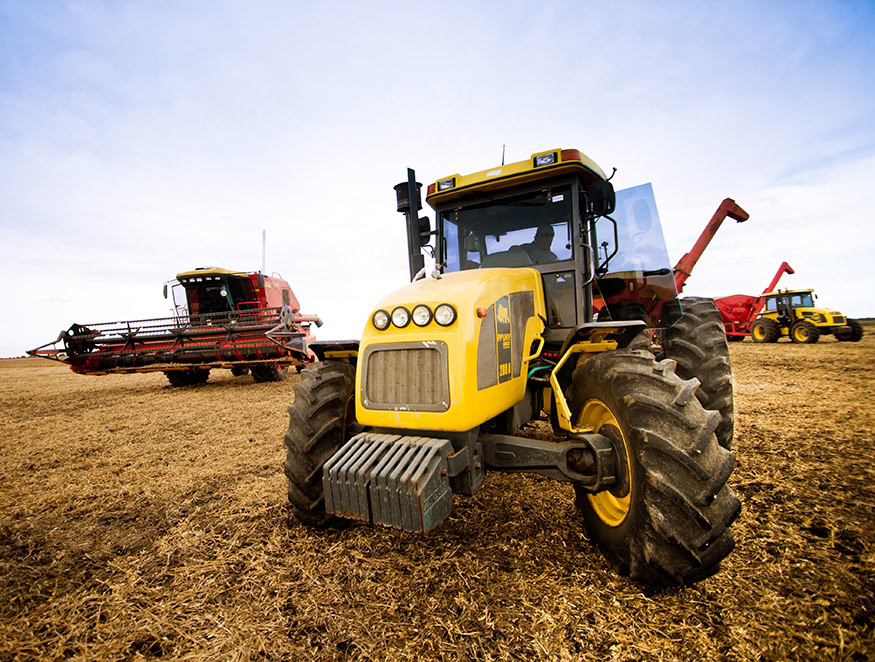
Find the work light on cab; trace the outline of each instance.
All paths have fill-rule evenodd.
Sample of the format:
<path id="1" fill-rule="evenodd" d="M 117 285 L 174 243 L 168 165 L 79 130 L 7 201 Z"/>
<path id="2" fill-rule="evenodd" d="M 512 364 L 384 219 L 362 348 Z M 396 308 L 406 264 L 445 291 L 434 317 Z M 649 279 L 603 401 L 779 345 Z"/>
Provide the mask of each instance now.
<path id="1" fill-rule="evenodd" d="M 534 157 L 534 166 L 539 167 L 556 163 L 557 157 L 556 151 L 551 153 L 539 155 Z"/>

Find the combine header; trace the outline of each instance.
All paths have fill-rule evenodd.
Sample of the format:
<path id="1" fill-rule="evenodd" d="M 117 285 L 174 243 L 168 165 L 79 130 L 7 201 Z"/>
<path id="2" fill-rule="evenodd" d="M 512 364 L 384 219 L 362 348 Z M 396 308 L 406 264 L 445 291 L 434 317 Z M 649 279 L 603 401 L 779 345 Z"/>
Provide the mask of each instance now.
<path id="1" fill-rule="evenodd" d="M 308 364 L 316 357 L 310 347 L 310 323 L 323 324 L 317 316 L 299 314 L 300 306 L 288 283 L 279 277 L 207 267 L 178 274 L 175 280 L 164 285 L 164 297 L 168 298 L 168 284 L 172 285 L 174 315 L 168 318 L 89 324 L 74 324 L 54 341 L 28 351 L 30 355 L 66 363 L 77 373 L 95 375 L 163 371 L 173 387 L 206 382 L 211 369 L 228 368 L 237 376 L 251 372 L 255 382 L 276 381 L 283 377 L 288 367 Z"/>

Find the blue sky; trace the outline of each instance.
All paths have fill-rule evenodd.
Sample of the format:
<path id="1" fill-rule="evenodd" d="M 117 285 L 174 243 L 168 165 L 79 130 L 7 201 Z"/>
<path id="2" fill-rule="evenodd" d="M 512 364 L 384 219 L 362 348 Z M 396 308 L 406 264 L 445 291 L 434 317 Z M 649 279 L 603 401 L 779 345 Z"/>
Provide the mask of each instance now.
<path id="1" fill-rule="evenodd" d="M 391 188 L 414 166 L 421 182 L 498 165 L 503 144 L 510 162 L 553 147 L 578 147 L 615 176 L 617 188 L 652 182 L 673 262 L 688 250 L 722 199 L 731 196 L 752 215 L 743 226 L 727 221 L 700 262 L 683 293 L 704 296 L 760 292 L 784 259 L 797 270 L 782 285 L 817 288 L 820 303 L 854 316 L 874 316 L 875 184 L 875 6 L 870 2 L 591 3 L 577 2 L 304 3 L 290 2 L 0 2 L 0 266 L 10 318 L 0 335 L 0 356 L 12 356 L 51 339 L 71 324 L 169 315 L 160 287 L 178 272 L 207 264 L 248 271 L 261 268 L 262 229 L 267 231 L 267 267 L 289 280 L 305 310 L 325 319 L 320 338 L 358 337 L 374 303 L 407 281 L 406 236 Z"/>

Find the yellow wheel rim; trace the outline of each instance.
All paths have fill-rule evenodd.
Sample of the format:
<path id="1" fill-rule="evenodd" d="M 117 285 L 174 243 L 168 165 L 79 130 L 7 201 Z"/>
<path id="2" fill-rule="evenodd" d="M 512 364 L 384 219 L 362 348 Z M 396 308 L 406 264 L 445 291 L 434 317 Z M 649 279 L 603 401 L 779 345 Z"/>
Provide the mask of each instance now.
<path id="1" fill-rule="evenodd" d="M 796 340 L 803 341 L 807 340 L 808 336 L 808 329 L 803 326 L 799 326 L 795 331 Z"/>
<path id="2" fill-rule="evenodd" d="M 578 427 L 589 427 L 596 431 L 605 425 L 614 426 L 620 433 L 626 457 L 625 462 L 629 492 L 625 497 L 616 497 L 607 490 L 594 494 L 586 495 L 594 511 L 605 524 L 612 527 L 619 526 L 626 518 L 630 510 L 632 487 L 631 465 L 628 444 L 619 422 L 608 407 L 601 400 L 591 399 L 586 402 L 577 422 Z"/>
<path id="3" fill-rule="evenodd" d="M 758 325 L 754 327 L 753 332 L 754 337 L 758 339 L 763 339 L 765 336 L 765 330 L 762 325 Z"/>

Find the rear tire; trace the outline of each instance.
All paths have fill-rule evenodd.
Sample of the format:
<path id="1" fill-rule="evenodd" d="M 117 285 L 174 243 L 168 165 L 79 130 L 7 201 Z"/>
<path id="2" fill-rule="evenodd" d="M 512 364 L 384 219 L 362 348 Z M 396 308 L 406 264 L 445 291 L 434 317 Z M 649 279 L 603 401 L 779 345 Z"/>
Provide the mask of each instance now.
<path id="1" fill-rule="evenodd" d="M 776 342 L 780 336 L 780 329 L 778 325 L 774 320 L 767 318 L 762 318 L 754 322 L 751 327 L 751 336 L 754 343 L 772 343 Z"/>
<path id="2" fill-rule="evenodd" d="M 812 344 L 818 342 L 820 335 L 820 331 L 814 324 L 806 320 L 799 320 L 792 325 L 790 329 L 790 338 L 794 343 L 807 344 Z"/>
<path id="3" fill-rule="evenodd" d="M 835 336 L 840 341 L 860 342 L 864 334 L 862 325 L 855 319 L 847 319 L 847 326 L 850 330 L 847 332 L 842 334 L 836 333 Z"/>
<path id="4" fill-rule="evenodd" d="M 287 453 L 284 469 L 288 482 L 288 497 L 295 518 L 306 525 L 321 527 L 332 523 L 337 519 L 326 513 L 322 480 L 324 463 L 338 451 L 348 438 L 360 430 L 354 419 L 354 403 L 355 367 L 347 363 L 338 361 L 327 361 L 312 364 L 301 372 L 301 382 L 294 385 L 295 398 L 288 410 L 290 419 L 288 430 L 284 437 Z"/>
<path id="5" fill-rule="evenodd" d="M 704 409 L 720 411 L 722 419 L 716 431 L 718 442 L 726 449 L 731 449 L 734 427 L 733 384 L 729 351 L 722 318 L 713 299 L 688 297 L 680 301 L 683 316 L 664 332 L 663 357 L 677 361 L 676 373 L 682 380 L 698 379 L 701 385 L 696 394 Z M 667 307 L 671 319 L 671 303 Z"/>
<path id="6" fill-rule="evenodd" d="M 704 410 L 695 395 L 697 380 L 682 381 L 674 372 L 675 361 L 665 360 L 657 363 L 650 354 L 638 351 L 605 352 L 584 361 L 574 372 L 570 401 L 577 425 L 593 425 L 597 431 L 607 425 L 618 431 L 625 453 L 628 491 L 624 497 L 606 490 L 593 495 L 575 485 L 576 501 L 590 538 L 623 573 L 640 582 L 662 586 L 691 584 L 714 574 L 735 545 L 729 528 L 741 509 L 739 501 L 726 482 L 736 463 L 733 454 L 719 445 L 714 432 L 721 419 L 717 412 Z"/>

